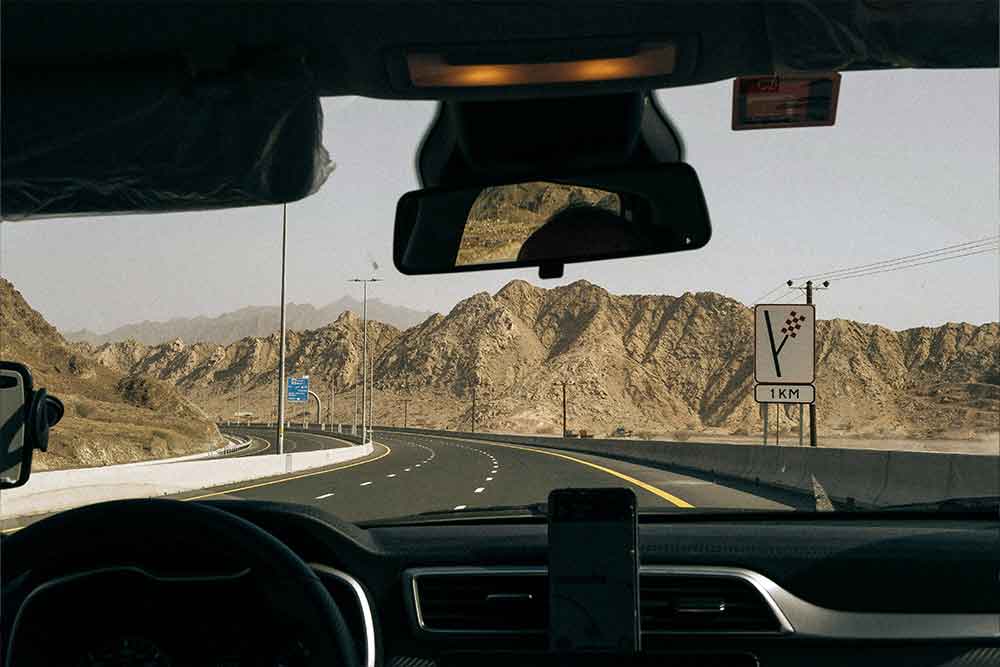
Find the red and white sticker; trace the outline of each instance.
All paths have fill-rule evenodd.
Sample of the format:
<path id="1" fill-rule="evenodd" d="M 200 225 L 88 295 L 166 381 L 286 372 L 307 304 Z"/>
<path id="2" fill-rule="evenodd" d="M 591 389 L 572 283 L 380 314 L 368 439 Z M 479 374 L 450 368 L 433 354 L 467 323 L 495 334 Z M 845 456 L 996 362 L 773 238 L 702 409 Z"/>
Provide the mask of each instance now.
<path id="1" fill-rule="evenodd" d="M 841 77 L 839 73 L 745 77 L 734 79 L 732 130 L 827 126 L 834 126 Z"/>

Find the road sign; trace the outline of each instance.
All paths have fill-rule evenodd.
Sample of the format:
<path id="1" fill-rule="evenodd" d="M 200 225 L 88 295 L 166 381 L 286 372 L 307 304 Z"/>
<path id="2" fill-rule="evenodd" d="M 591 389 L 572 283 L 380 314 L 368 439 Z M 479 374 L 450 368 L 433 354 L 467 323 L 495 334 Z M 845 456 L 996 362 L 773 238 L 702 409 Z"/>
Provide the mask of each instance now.
<path id="1" fill-rule="evenodd" d="M 813 385 L 807 384 L 792 385 L 780 384 L 760 384 L 755 386 L 754 391 L 755 400 L 759 403 L 780 403 L 807 404 L 815 402 L 815 389 Z"/>
<path id="2" fill-rule="evenodd" d="M 762 384 L 793 384 L 798 385 L 813 384 L 815 377 L 815 309 L 814 305 L 790 304 L 760 304 L 755 307 L 755 353 L 754 376 L 756 382 Z"/>
<path id="3" fill-rule="evenodd" d="M 287 400 L 291 402 L 308 402 L 309 396 L 309 378 L 308 376 L 299 378 L 293 377 L 287 377 Z"/>

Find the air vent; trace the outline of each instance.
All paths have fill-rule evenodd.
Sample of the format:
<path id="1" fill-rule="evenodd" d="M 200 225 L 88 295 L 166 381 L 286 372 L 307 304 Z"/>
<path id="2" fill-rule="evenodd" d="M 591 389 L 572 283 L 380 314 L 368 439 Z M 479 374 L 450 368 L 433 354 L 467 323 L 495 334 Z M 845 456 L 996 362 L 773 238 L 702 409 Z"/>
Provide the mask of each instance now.
<path id="1" fill-rule="evenodd" d="M 433 631 L 487 633 L 509 633 L 545 632 L 547 627 L 548 609 L 547 578 L 543 572 L 521 573 L 493 571 L 480 573 L 457 572 L 444 574 L 418 574 L 412 577 L 418 622 L 422 629 Z"/>
<path id="2" fill-rule="evenodd" d="M 410 572 L 415 615 L 419 628 L 425 631 L 448 633 L 545 633 L 548 626 L 548 580 L 545 568 L 502 569 L 429 568 Z M 712 634 L 777 633 L 790 630 L 782 621 L 746 571 L 728 568 L 701 568 L 693 566 L 649 566 L 643 568 L 640 577 L 641 628 L 644 636 L 708 633 Z"/>
<path id="3" fill-rule="evenodd" d="M 755 586 L 745 579 L 732 576 L 704 576 L 684 574 L 642 573 L 640 577 L 641 628 L 644 634 L 691 633 L 776 633 L 781 631 L 781 626 L 773 610 Z"/>

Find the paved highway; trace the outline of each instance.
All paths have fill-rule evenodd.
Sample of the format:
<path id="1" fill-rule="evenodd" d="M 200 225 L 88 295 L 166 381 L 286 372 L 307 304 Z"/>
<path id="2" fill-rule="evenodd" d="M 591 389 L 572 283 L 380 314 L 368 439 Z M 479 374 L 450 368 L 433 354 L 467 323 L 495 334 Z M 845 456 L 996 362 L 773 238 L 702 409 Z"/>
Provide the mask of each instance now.
<path id="1" fill-rule="evenodd" d="M 641 510 L 676 510 L 684 508 L 769 510 L 802 507 L 800 499 L 764 493 L 755 488 L 738 488 L 666 470 L 591 455 L 562 452 L 511 444 L 490 443 L 453 437 L 377 432 L 374 453 L 368 457 L 324 469 L 181 495 L 186 499 L 231 497 L 289 501 L 318 506 L 351 521 L 375 520 L 435 511 L 454 511 L 545 502 L 552 488 L 628 486 L 635 491 Z M 328 435 L 286 432 L 286 448 L 316 446 L 334 439 Z M 273 453 L 274 434 L 257 430 L 254 437 L 269 441 Z"/>
<path id="2" fill-rule="evenodd" d="M 308 433 L 286 430 L 284 453 L 296 453 L 351 446 L 351 442 L 331 437 L 327 434 L 319 433 Z M 224 433 L 251 438 L 251 444 L 248 448 L 229 456 L 231 457 L 277 454 L 276 438 L 272 429 L 268 429 L 253 427 L 224 427 L 219 429 Z"/>

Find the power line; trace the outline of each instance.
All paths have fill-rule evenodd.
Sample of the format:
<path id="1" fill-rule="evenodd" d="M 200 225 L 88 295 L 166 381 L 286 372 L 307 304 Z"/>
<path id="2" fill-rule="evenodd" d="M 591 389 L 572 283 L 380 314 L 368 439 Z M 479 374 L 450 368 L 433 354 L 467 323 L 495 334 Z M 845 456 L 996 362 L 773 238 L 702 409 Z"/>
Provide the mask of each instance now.
<path id="1" fill-rule="evenodd" d="M 781 303 L 790 296 L 796 292 L 796 288 L 788 290 L 780 296 L 775 299 L 774 303 Z"/>
<path id="2" fill-rule="evenodd" d="M 760 303 L 766 298 L 772 294 L 783 288 L 786 284 L 782 283 L 777 286 L 761 296 L 751 302 L 751 305 L 756 305 L 754 304 Z"/>
<path id="3" fill-rule="evenodd" d="M 955 255 L 951 255 L 914 263 L 909 263 L 904 265 L 860 272 L 841 276 L 834 278 L 838 281 L 846 280 L 902 270 L 939 263 L 945 261 L 976 255 L 995 252 L 1000 248 L 1000 246 L 994 245 L 993 246 Z"/>
<path id="4" fill-rule="evenodd" d="M 871 268 L 880 268 L 916 260 L 927 259 L 942 255 L 947 255 L 957 252 L 961 252 L 991 245 L 996 243 L 1000 236 L 990 236 L 975 240 L 900 257 L 871 263 L 827 271 L 822 273 L 796 277 L 792 280 L 797 280 L 834 277 L 840 274 L 851 273 Z"/>

